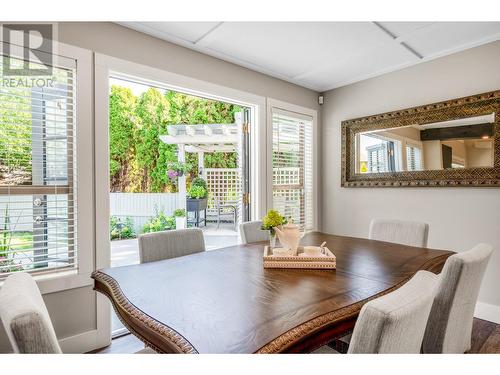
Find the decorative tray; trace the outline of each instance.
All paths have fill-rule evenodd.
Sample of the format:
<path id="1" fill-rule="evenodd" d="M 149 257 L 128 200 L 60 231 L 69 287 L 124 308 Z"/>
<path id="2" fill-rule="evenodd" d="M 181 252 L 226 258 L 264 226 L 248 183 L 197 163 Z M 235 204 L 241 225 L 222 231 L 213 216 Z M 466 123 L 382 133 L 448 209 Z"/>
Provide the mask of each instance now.
<path id="1" fill-rule="evenodd" d="M 298 255 L 279 254 L 279 255 L 273 254 L 273 250 L 269 246 L 265 246 L 263 257 L 263 262 L 264 268 L 284 268 L 307 269 L 336 269 L 336 256 L 326 247 L 321 248 L 321 254 L 312 256 L 304 254 L 304 247 L 299 246 L 298 251 Z"/>

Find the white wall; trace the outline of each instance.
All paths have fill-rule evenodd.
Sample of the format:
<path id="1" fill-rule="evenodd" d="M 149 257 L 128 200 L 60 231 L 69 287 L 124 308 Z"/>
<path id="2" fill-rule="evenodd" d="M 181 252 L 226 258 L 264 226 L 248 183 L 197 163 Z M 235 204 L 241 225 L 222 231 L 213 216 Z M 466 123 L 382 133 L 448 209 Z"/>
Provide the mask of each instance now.
<path id="1" fill-rule="evenodd" d="M 322 114 L 323 118 L 322 227 L 324 231 L 335 234 L 366 237 L 370 220 L 377 217 L 418 220 L 430 223 L 429 247 L 462 251 L 470 248 L 480 241 L 492 244 L 495 250 L 487 271 L 479 297 L 480 302 L 497 306 L 489 309 L 491 315 L 495 314 L 500 323 L 500 189 L 496 188 L 341 188 L 341 121 L 354 118 L 500 89 L 500 42 L 496 42 L 406 69 L 326 92 Z"/>

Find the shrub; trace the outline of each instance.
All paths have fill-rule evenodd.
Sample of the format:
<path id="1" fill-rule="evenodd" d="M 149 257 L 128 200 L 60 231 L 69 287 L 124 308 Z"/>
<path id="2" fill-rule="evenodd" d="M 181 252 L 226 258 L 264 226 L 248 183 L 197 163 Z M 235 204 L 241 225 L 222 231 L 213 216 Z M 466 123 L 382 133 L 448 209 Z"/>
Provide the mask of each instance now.
<path id="1" fill-rule="evenodd" d="M 162 231 L 166 230 L 175 229 L 175 220 L 174 216 L 167 216 L 163 211 L 159 211 L 155 217 L 150 218 L 146 224 L 145 223 L 142 229 L 142 233 L 148 233 Z"/>
<path id="2" fill-rule="evenodd" d="M 173 216 L 176 217 L 186 217 L 186 210 L 184 209 L 177 209 L 175 210 L 174 211 Z"/>
<path id="3" fill-rule="evenodd" d="M 208 190 L 206 181 L 202 178 L 201 177 L 197 177 L 193 179 L 191 183 L 191 186 L 200 186 L 204 188 L 206 190 Z"/>
<path id="4" fill-rule="evenodd" d="M 191 186 L 191 187 L 188 193 L 189 198 L 195 199 L 199 199 L 206 198 L 207 196 L 207 191 L 204 187 L 200 186 Z"/>
<path id="5" fill-rule="evenodd" d="M 110 216 L 110 236 L 111 240 L 119 238 L 120 239 L 135 238 L 136 236 L 134 228 L 133 221 L 130 217 L 126 217 L 124 221 L 114 216 Z"/>

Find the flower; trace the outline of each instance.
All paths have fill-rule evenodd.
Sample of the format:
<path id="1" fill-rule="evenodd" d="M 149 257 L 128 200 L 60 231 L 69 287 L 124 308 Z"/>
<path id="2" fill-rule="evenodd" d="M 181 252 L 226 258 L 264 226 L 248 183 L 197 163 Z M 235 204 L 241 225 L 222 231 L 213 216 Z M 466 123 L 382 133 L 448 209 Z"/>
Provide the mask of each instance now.
<path id="1" fill-rule="evenodd" d="M 178 178 L 178 172 L 172 169 L 169 169 L 167 172 L 168 177 L 172 180 L 176 178 L 177 176 Z"/>
<path id="2" fill-rule="evenodd" d="M 265 230 L 269 230 L 272 235 L 274 235 L 274 227 L 276 227 L 287 223 L 287 219 L 283 216 L 276 210 L 269 210 L 267 214 L 263 217 L 262 221 L 262 225 L 261 229 Z"/>

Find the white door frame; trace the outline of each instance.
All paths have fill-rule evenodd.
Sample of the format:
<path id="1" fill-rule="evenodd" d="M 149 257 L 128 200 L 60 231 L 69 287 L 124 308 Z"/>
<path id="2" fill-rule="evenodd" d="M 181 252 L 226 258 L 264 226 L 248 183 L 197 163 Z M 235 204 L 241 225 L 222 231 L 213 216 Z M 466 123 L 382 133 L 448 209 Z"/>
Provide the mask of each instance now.
<path id="1" fill-rule="evenodd" d="M 266 186 L 267 190 L 266 198 L 267 200 L 267 207 L 273 207 L 272 182 L 273 178 L 272 161 L 273 132 L 272 125 L 272 109 L 275 108 L 295 113 L 312 117 L 313 128 L 312 131 L 312 145 L 317 148 L 313 150 L 313 230 L 315 231 L 319 230 L 319 211 L 320 213 L 318 202 L 319 188 L 318 184 L 319 180 L 318 153 L 319 153 L 318 142 L 318 136 L 319 132 L 318 123 L 318 111 L 310 108 L 300 106 L 275 99 L 267 98 L 267 138 L 266 142 L 267 146 L 267 154 L 270 155 L 266 161 L 267 179 L 268 182 Z"/>
<path id="2" fill-rule="evenodd" d="M 266 170 L 267 151 L 266 142 L 266 98 L 223 86 L 177 74 L 163 70 L 96 53 L 95 58 L 95 188 L 96 214 L 96 269 L 110 267 L 110 259 L 111 255 L 109 235 L 109 97 L 109 80 L 110 76 L 130 77 L 130 79 L 189 94 L 236 104 L 252 108 L 252 115 L 250 131 L 251 143 L 251 215 L 252 221 L 265 215 L 267 201 L 266 194 L 267 177 Z M 106 326 L 105 333 L 111 337 L 111 305 L 103 296 L 99 296 L 97 302 L 97 318 L 99 326 Z"/>

